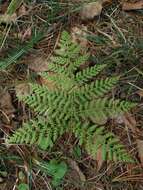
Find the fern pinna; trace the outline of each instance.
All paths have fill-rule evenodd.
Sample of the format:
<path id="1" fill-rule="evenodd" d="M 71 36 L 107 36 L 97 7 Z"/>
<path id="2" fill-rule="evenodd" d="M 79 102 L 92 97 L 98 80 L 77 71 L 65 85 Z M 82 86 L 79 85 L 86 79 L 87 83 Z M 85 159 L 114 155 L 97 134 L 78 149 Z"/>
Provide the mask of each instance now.
<path id="1" fill-rule="evenodd" d="M 27 96 L 18 96 L 19 99 L 29 105 L 37 114 L 37 119 L 25 123 L 22 128 L 18 129 L 12 136 L 7 139 L 9 143 L 23 144 L 23 143 L 31 145 L 36 144 L 41 148 L 46 150 L 48 148 L 53 146 L 55 141 L 65 132 L 72 132 L 79 140 L 79 144 L 85 147 L 88 153 L 95 157 L 98 149 L 102 150 L 103 159 L 126 161 L 132 161 L 131 157 L 129 156 L 124 147 L 113 133 L 106 131 L 105 126 L 101 125 L 100 121 L 109 117 L 113 117 L 129 110 L 137 104 L 126 101 L 111 99 L 106 97 L 106 94 L 115 86 L 119 79 L 118 77 L 114 77 L 103 79 L 93 80 L 96 76 L 106 65 L 97 65 L 81 70 L 80 66 L 88 60 L 88 55 L 81 55 L 81 51 L 80 46 L 73 42 L 69 34 L 65 30 L 61 36 L 58 48 L 56 50 L 54 55 L 51 59 L 51 63 L 48 63 L 49 71 L 40 74 L 44 79 L 44 85 L 31 84 L 31 94 Z"/>

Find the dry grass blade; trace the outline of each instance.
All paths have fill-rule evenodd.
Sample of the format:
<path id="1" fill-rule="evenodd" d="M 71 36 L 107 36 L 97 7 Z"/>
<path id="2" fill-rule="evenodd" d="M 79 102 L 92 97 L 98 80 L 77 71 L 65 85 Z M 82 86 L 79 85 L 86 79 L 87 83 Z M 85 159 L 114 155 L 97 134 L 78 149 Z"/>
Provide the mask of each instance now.
<path id="1" fill-rule="evenodd" d="M 78 165 L 79 164 L 75 163 L 77 162 L 71 159 L 68 159 L 68 162 L 71 168 L 76 171 L 81 181 L 84 182 L 86 181 L 85 175 L 83 174 Z"/>
<path id="2" fill-rule="evenodd" d="M 117 177 L 112 180 L 113 182 L 117 182 L 130 181 L 142 181 L 143 179 L 143 174 L 137 174 L 135 175 L 128 175 L 120 177 Z"/>

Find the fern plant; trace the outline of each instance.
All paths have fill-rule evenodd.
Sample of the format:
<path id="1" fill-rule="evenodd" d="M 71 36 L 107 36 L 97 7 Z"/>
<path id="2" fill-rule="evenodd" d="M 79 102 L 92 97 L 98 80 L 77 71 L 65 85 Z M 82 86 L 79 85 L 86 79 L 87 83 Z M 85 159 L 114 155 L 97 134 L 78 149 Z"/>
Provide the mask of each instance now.
<path id="1" fill-rule="evenodd" d="M 70 35 L 65 30 L 61 36 L 58 48 L 57 48 L 53 57 L 51 58 L 51 62 L 48 64 L 49 70 L 40 74 L 44 79 L 44 85 L 31 84 L 31 94 L 24 96 L 19 96 L 18 98 L 34 110 L 37 114 L 37 119 L 25 123 L 22 128 L 18 129 L 13 135 L 8 138 L 8 143 L 17 144 L 23 144 L 36 145 L 45 150 L 50 147 L 52 147 L 58 138 L 66 132 L 72 132 L 79 141 L 79 145 L 84 146 L 88 153 L 94 157 L 95 157 L 98 149 L 102 150 L 103 159 L 126 161 L 132 161 L 132 159 L 118 139 L 113 133 L 107 131 L 105 126 L 101 124 L 101 120 L 126 112 L 135 106 L 137 104 L 130 102 L 117 99 L 109 98 L 105 95 L 117 84 L 119 77 L 115 77 L 93 80 L 97 75 L 107 65 L 97 65 L 81 70 L 80 66 L 88 60 L 89 55 L 81 55 L 80 50 L 81 52 L 80 46 L 72 42 Z"/>

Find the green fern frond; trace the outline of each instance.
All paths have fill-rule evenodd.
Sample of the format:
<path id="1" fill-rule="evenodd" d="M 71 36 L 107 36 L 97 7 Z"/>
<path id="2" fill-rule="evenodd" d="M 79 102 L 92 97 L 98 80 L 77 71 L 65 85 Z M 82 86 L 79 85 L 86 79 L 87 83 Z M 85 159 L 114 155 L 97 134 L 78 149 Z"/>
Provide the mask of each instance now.
<path id="1" fill-rule="evenodd" d="M 69 59 L 66 57 L 56 55 L 52 57 L 51 58 L 50 60 L 53 65 L 56 64 L 60 65 L 61 66 L 65 66 L 69 64 L 68 61 L 69 63 Z"/>
<path id="2" fill-rule="evenodd" d="M 68 62 L 71 59 L 75 58 L 80 52 L 80 46 L 74 43 L 73 42 L 71 36 L 67 33 L 69 32 L 64 31 L 61 35 L 60 43 L 58 45 L 59 48 L 55 50 L 55 54 L 59 56 L 61 56 L 65 58 L 68 58 Z"/>
<path id="3" fill-rule="evenodd" d="M 83 64 L 87 61 L 89 56 L 85 54 L 86 55 L 81 55 L 80 50 L 81 52 L 81 49 L 79 45 L 73 42 L 71 36 L 65 31 L 64 31 L 61 36 L 60 42 L 58 47 L 55 52 L 55 54 L 51 59 L 51 61 L 52 65 L 50 67 L 53 65 L 55 65 L 56 66 L 52 68 L 55 72 L 56 67 L 60 66 L 64 66 L 63 67 L 59 67 L 59 70 L 57 70 L 58 72 L 62 69 L 69 72 L 69 73 L 73 74 L 73 70 L 74 72 L 79 66 Z"/>
<path id="4" fill-rule="evenodd" d="M 105 160 L 111 160 L 122 161 L 129 162 L 127 161 L 133 162 L 133 160 L 127 153 L 124 146 L 121 144 L 120 143 L 119 139 L 112 133 L 106 132 L 103 126 L 102 127 L 96 126 L 98 125 L 89 126 L 89 124 L 85 124 L 79 123 L 73 128 L 73 131 L 75 135 L 79 140 L 79 145 L 84 145 L 89 154 L 93 156 L 94 157 L 96 157 L 97 152 L 99 148 L 100 148 L 102 155 L 102 159 Z"/>
<path id="5" fill-rule="evenodd" d="M 49 72 L 40 73 L 41 77 L 46 81 L 43 86 L 35 84 L 31 84 L 31 93 L 27 96 L 17 98 L 22 101 L 34 110 L 37 114 L 37 120 L 33 121 L 33 120 L 24 125 L 23 128 L 17 130 L 8 140 L 9 143 L 35 144 L 45 149 L 49 147 L 52 147 L 56 140 L 65 132 L 72 132 L 79 140 L 79 145 L 84 146 L 88 153 L 95 157 L 99 148 L 102 152 L 103 159 L 126 161 L 132 161 L 132 160 L 123 146 L 114 134 L 105 130 L 105 126 L 101 126 L 101 121 L 118 116 L 120 114 L 128 111 L 137 104 L 123 100 L 118 100 L 104 96 L 116 85 L 119 80 L 119 77 L 114 77 L 98 80 L 91 82 L 89 81 L 95 77 L 106 65 L 98 65 L 79 71 L 79 68 L 83 61 L 87 61 L 88 55 L 82 56 L 80 52 L 80 48 L 77 44 L 73 43 L 71 37 L 67 32 L 63 32 L 59 44 L 57 51 L 56 51 L 51 63 L 49 63 Z M 51 87 L 47 84 L 55 84 Z"/>
<path id="6" fill-rule="evenodd" d="M 86 99 L 88 100 L 92 100 L 94 98 L 100 98 L 105 96 L 117 83 L 119 79 L 119 77 L 113 77 L 104 79 L 98 80 L 94 81 L 96 82 L 91 82 L 90 84 L 86 84 L 78 89 L 77 93 L 79 97 L 80 98 L 86 100 Z"/>
<path id="7" fill-rule="evenodd" d="M 59 89 L 68 90 L 73 89 L 71 88 L 75 85 L 75 81 L 73 80 L 72 79 L 72 74 L 70 77 L 65 75 L 66 74 L 57 74 L 59 75 L 55 74 L 49 75 L 48 74 L 46 71 L 45 73 L 41 73 L 40 75 L 49 82 L 54 85 Z"/>
<path id="8" fill-rule="evenodd" d="M 48 66 L 48 70 L 54 72 L 58 74 L 63 74 L 68 76 L 69 74 L 65 68 L 66 67 L 61 67 L 61 66 L 55 63 L 55 64 L 50 63 Z"/>
<path id="9" fill-rule="evenodd" d="M 121 113 L 129 111 L 132 108 L 136 106 L 136 104 L 134 103 L 129 102 L 120 100 L 119 99 L 117 100 L 105 98 L 99 98 L 99 99 L 91 101 L 86 101 L 86 102 L 81 104 L 79 108 L 79 114 L 83 115 L 83 117 L 90 117 L 96 116 L 96 115 L 98 111 L 98 114 L 102 116 L 105 115 L 108 117 L 113 117 L 121 114 Z"/>
<path id="10" fill-rule="evenodd" d="M 79 67 L 80 66 L 85 63 L 88 59 L 89 55 L 88 57 L 88 54 L 87 54 L 80 56 L 80 55 L 77 57 L 76 57 L 75 61 L 72 61 L 72 64 L 69 65 L 69 70 L 72 72 L 76 71 Z"/>
<path id="11" fill-rule="evenodd" d="M 83 71 L 77 73 L 75 77 L 77 82 L 81 83 L 79 84 L 86 83 L 91 79 L 96 76 L 97 76 L 98 73 L 104 69 L 106 65 L 102 65 L 104 64 L 100 65 L 96 65 L 92 67 L 88 67 L 88 68 L 83 70 Z"/>
<path id="12" fill-rule="evenodd" d="M 45 122 L 45 120 L 38 118 L 38 120 L 32 120 L 28 123 L 23 124 L 23 128 L 18 129 L 10 138 L 6 141 L 11 144 L 11 143 L 32 145 L 36 145 L 45 150 L 50 147 L 52 147 L 55 141 L 65 132 L 65 128 L 60 126 L 55 126 L 58 124 L 53 125 L 49 124 L 50 123 Z"/>
<path id="13" fill-rule="evenodd" d="M 63 91 L 56 91 L 52 92 L 47 89 L 46 87 L 34 84 L 32 85 L 31 83 L 31 91 L 32 91 L 31 95 L 22 97 L 19 97 L 19 99 L 24 101 L 27 104 L 38 114 L 46 116 L 47 118 L 51 118 L 57 120 L 59 119 L 59 121 L 57 121 L 59 124 L 60 119 L 67 120 L 70 116 L 71 115 L 66 115 L 66 112 L 67 114 L 71 106 L 72 99 L 72 95 L 68 94 Z"/>

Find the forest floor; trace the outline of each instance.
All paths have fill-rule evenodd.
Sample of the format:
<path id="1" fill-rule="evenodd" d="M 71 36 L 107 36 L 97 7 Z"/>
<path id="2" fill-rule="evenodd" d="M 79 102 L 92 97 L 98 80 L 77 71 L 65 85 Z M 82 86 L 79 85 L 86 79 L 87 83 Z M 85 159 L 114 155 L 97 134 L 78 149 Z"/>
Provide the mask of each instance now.
<path id="1" fill-rule="evenodd" d="M 18 6 L 10 17 L 5 14 L 8 8 L 9 2 L 0 0 L 0 144 L 0 190 L 24 190 L 28 189 L 35 190 L 49 190 L 53 189 L 66 190 L 143 190 L 143 8 L 143 3 L 137 4 L 137 1 L 130 1 L 132 5 L 119 0 L 108 0 L 103 2 L 102 7 L 93 4 L 92 9 L 81 13 L 79 2 L 75 0 L 71 1 L 46 0 L 26 1 Z M 123 163 L 119 162 L 103 161 L 99 154 L 97 159 L 93 159 L 77 145 L 74 138 L 69 135 L 66 135 L 58 141 L 52 150 L 48 152 L 38 150 L 34 147 L 21 146 L 17 145 L 10 146 L 5 143 L 6 136 L 10 134 L 24 122 L 29 119 L 32 115 L 28 108 L 16 98 L 16 86 L 20 83 L 26 81 L 29 75 L 39 82 L 38 72 L 45 70 L 45 62 L 52 54 L 56 47 L 62 31 L 67 30 L 76 41 L 91 54 L 91 64 L 106 63 L 108 66 L 100 76 L 104 78 L 107 76 L 121 76 L 121 80 L 117 87 L 112 91 L 113 95 L 124 99 L 128 99 L 138 103 L 139 106 L 131 112 L 124 115 L 111 122 L 111 130 L 118 135 L 121 140 L 126 146 L 137 163 Z M 51 183 L 52 178 L 48 173 L 41 169 L 37 163 L 45 163 L 55 158 L 58 160 L 65 160 L 68 167 L 66 173 L 59 186 L 54 187 Z M 24 85 L 20 90 L 24 93 L 28 90 Z M 117 123 L 117 127 L 115 129 L 115 123 Z"/>

